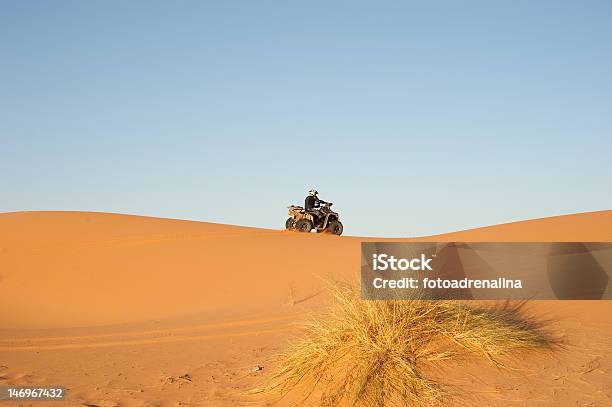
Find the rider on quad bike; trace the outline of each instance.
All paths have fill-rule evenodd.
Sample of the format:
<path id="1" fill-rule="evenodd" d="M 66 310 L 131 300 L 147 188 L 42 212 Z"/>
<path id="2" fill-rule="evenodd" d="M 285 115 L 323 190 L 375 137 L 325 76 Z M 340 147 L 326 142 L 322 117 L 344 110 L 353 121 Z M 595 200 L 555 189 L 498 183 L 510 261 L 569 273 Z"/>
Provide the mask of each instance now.
<path id="1" fill-rule="evenodd" d="M 288 213 L 290 217 L 286 220 L 285 224 L 286 230 L 295 230 L 301 232 L 309 232 L 314 229 L 318 233 L 327 233 L 337 235 L 341 235 L 343 231 L 343 226 L 340 221 L 339 214 L 331 209 L 333 203 L 323 201 L 318 198 L 318 192 L 312 188 L 306 197 L 304 207 L 293 205 L 288 206 Z"/>

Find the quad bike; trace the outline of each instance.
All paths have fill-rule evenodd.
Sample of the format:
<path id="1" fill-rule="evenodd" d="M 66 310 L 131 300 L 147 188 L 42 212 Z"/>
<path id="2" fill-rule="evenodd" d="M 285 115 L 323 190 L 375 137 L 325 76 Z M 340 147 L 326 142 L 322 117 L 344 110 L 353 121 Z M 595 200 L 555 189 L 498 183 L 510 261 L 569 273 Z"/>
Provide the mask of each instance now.
<path id="1" fill-rule="evenodd" d="M 319 233 L 323 232 L 337 235 L 341 235 L 343 231 L 343 226 L 339 219 L 339 214 L 331 210 L 332 203 L 321 201 L 321 206 L 318 208 L 320 216 L 314 214 L 307 211 L 302 207 L 293 205 L 288 206 L 288 213 L 290 216 L 286 221 L 285 226 L 287 230 L 295 230 L 301 232 L 310 232 L 314 229 Z"/>

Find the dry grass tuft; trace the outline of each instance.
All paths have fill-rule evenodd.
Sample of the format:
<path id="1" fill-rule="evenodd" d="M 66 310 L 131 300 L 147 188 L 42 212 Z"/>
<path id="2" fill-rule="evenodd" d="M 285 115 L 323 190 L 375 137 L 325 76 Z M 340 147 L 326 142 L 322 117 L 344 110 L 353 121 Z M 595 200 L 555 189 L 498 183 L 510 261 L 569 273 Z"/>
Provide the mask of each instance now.
<path id="1" fill-rule="evenodd" d="M 422 372 L 424 367 L 439 367 L 441 362 L 469 355 L 481 355 L 499 366 L 505 366 L 499 358 L 519 349 L 548 349 L 554 341 L 544 332 L 543 327 L 523 312 L 523 304 L 476 308 L 457 301 L 436 301 L 416 300 L 394 301 L 362 301 L 358 292 L 348 286 L 334 285 L 332 289 L 332 304 L 324 314 L 308 323 L 301 338 L 296 339 L 279 359 L 277 369 L 273 374 L 272 383 L 259 391 L 281 397 L 293 390 L 299 391 L 304 402 L 316 391 L 322 406 L 379 406 L 440 405 L 447 394 L 441 384 L 424 376 Z"/>

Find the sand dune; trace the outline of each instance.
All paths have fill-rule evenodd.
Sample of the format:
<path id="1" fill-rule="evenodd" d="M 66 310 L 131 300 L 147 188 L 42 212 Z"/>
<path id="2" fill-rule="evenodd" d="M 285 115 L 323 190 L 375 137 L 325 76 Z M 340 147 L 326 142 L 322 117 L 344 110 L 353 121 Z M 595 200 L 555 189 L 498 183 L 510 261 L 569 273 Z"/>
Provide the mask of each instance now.
<path id="1" fill-rule="evenodd" d="M 322 287 L 324 278 L 356 279 L 359 268 L 359 242 L 370 239 L 297 233 L 196 222 L 112 214 L 80 212 L 23 212 L 0 214 L 0 384 L 63 384 L 71 388 L 69 405 L 180 405 L 240 405 L 254 401 L 244 400 L 239 391 L 255 381 L 270 356 L 295 329 L 292 324 L 325 301 Z M 475 387 L 484 393 L 495 388 L 491 403 L 508 404 L 508 393 L 517 405 L 530 398 L 543 405 L 612 401 L 609 377 L 612 359 L 610 302 L 549 302 L 535 305 L 560 320 L 558 330 L 572 338 L 582 352 L 571 350 L 558 360 L 533 362 L 533 380 L 511 379 L 481 383 L 479 376 L 450 378 Z M 612 241 L 612 210 L 525 221 L 415 239 L 389 239 L 396 240 L 484 241 Z M 501 391 L 497 386 L 514 385 L 518 390 Z M 537 373 L 544 362 L 547 374 Z"/>
<path id="2" fill-rule="evenodd" d="M 6 329 L 60 328 L 117 324 L 205 313 L 212 319 L 225 320 L 228 316 L 238 317 L 246 313 L 271 312 L 291 301 L 298 301 L 317 294 L 321 285 L 317 277 L 351 277 L 359 268 L 359 238 L 339 238 L 323 235 L 304 235 L 279 231 L 164 219 L 100 213 L 70 212 L 27 212 L 0 214 L 0 244 L 3 266 L 0 276 L 3 292 L 0 302 L 0 317 Z M 520 222 L 424 238 L 418 240 L 507 241 L 612 241 L 612 211 L 607 211 Z"/>
<path id="3" fill-rule="evenodd" d="M 249 313 L 274 311 L 291 300 L 299 300 L 317 293 L 316 287 L 321 287 L 313 276 L 348 272 L 358 269 L 358 242 L 354 239 L 339 239 L 328 236 L 307 236 L 281 231 L 235 227 L 214 224 L 96 213 L 47 212 L 43 213 L 17 213 L 0 215 L 0 244 L 4 266 L 1 275 L 4 294 L 0 302 L 0 316 L 5 328 L 28 329 L 107 325 L 205 313 L 213 320 L 223 320 Z"/>

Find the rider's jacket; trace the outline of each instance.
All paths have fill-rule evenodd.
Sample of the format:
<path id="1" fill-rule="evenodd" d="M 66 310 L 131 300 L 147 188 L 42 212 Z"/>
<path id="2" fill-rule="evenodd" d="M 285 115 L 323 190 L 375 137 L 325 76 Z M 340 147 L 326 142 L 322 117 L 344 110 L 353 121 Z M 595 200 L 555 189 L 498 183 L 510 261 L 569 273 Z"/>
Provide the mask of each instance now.
<path id="1" fill-rule="evenodd" d="M 308 211 L 316 209 L 320 204 L 320 200 L 317 197 L 310 195 L 306 197 L 305 202 L 305 210 Z"/>

